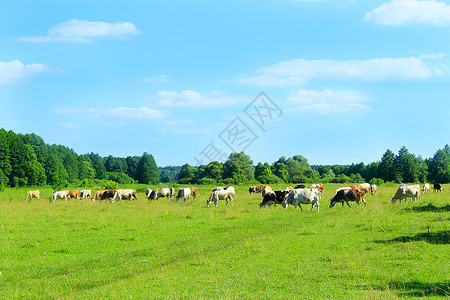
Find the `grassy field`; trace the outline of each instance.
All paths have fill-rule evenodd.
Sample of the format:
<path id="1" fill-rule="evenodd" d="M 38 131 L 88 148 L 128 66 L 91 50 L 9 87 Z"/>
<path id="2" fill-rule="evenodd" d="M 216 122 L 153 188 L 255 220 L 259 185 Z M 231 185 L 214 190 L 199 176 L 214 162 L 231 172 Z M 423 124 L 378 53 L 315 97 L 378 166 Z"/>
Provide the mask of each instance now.
<path id="1" fill-rule="evenodd" d="M 329 209 L 329 199 L 340 185 L 326 184 L 319 212 L 303 204 L 303 211 L 290 207 L 285 211 L 281 206 L 260 208 L 261 196 L 249 195 L 247 186 L 236 187 L 234 207 L 219 201 L 219 207 L 206 207 L 206 199 L 212 190 L 212 186 L 198 186 L 200 197 L 186 204 L 172 200 L 147 201 L 143 193 L 138 193 L 138 201 L 113 203 L 73 200 L 49 203 L 51 189 L 41 189 L 41 199 L 25 200 L 26 189 L 8 189 L 0 194 L 0 299 L 207 299 L 351 299 L 450 298 L 450 250 L 449 246 L 450 202 L 450 185 L 444 186 L 444 192 L 424 194 L 420 202 L 391 204 L 390 200 L 398 187 L 380 186 L 377 195 L 366 197 L 367 205 L 337 206 Z"/>

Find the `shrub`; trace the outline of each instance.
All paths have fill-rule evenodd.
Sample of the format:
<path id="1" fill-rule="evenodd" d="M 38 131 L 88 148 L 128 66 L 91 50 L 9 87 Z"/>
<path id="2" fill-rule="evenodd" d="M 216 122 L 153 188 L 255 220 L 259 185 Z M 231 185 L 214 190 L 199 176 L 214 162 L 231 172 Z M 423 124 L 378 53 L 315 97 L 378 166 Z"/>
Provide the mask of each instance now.
<path id="1" fill-rule="evenodd" d="M 227 186 L 236 184 L 235 180 L 232 178 L 227 178 L 223 180 L 223 184 Z"/>
<path id="2" fill-rule="evenodd" d="M 203 178 L 199 180 L 199 184 L 204 185 L 212 185 L 217 183 L 215 179 L 211 178 Z"/>
<path id="3" fill-rule="evenodd" d="M 114 190 L 118 188 L 118 183 L 114 181 L 111 180 L 109 181 L 104 185 L 104 189 L 110 190 Z"/>
<path id="4" fill-rule="evenodd" d="M 379 178 L 372 178 L 369 182 L 371 185 L 376 184 L 374 185 L 379 185 L 384 184 L 384 180 Z"/>

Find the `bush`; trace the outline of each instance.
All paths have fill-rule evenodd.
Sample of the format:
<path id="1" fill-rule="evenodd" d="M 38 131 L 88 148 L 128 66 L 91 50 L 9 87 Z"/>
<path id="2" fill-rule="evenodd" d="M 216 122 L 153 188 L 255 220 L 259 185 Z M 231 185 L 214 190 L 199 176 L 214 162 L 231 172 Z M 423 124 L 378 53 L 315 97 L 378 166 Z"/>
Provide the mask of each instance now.
<path id="1" fill-rule="evenodd" d="M 104 185 L 104 189 L 110 190 L 114 190 L 118 188 L 118 183 L 114 181 L 111 180 L 109 181 Z"/>
<path id="2" fill-rule="evenodd" d="M 372 185 L 380 185 L 384 184 L 384 180 L 379 178 L 373 178 L 368 182 Z"/>
<path id="3" fill-rule="evenodd" d="M 345 174 L 341 174 L 336 177 L 330 180 L 331 183 L 346 183 L 351 182 L 351 179 L 347 176 Z"/>
<path id="4" fill-rule="evenodd" d="M 223 180 L 223 184 L 227 186 L 228 186 L 236 184 L 235 180 L 232 178 L 227 178 Z"/>
<path id="5" fill-rule="evenodd" d="M 272 175 L 262 175 L 257 178 L 257 180 L 263 184 L 281 184 L 285 182 L 282 179 L 275 175 L 271 174 Z"/>
<path id="6" fill-rule="evenodd" d="M 199 184 L 204 185 L 213 185 L 217 183 L 215 179 L 211 178 L 203 178 L 199 180 Z"/>
<path id="7" fill-rule="evenodd" d="M 92 179 L 86 178 L 87 179 L 83 179 L 80 183 L 79 187 L 84 187 L 91 186 L 95 183 L 94 182 Z"/>

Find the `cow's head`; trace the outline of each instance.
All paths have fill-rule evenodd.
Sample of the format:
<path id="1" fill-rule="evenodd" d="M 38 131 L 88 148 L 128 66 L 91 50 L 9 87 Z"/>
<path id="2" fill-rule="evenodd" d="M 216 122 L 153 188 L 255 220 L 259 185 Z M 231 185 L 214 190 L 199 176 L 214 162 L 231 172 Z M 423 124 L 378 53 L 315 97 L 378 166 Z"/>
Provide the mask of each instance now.
<path id="1" fill-rule="evenodd" d="M 336 205 L 339 201 L 335 200 L 333 199 L 335 198 L 331 198 L 330 201 L 330 206 L 329 207 L 331 208 Z"/>

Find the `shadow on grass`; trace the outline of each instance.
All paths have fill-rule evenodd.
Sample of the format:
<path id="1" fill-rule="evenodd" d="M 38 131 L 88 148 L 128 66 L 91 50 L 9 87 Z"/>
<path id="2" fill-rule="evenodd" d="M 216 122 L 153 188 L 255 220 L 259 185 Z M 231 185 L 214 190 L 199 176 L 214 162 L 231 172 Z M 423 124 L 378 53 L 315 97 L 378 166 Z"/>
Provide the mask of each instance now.
<path id="1" fill-rule="evenodd" d="M 435 233 L 428 232 L 424 233 L 420 233 L 414 236 L 401 236 L 397 238 L 389 240 L 377 240 L 373 242 L 380 244 L 393 243 L 399 242 L 397 243 L 404 243 L 418 241 L 424 241 L 433 244 L 449 244 L 450 234 L 450 230 L 445 230 L 447 231 L 443 231 Z"/>
<path id="2" fill-rule="evenodd" d="M 430 203 L 426 204 L 428 205 L 404 209 L 407 211 L 420 212 L 449 212 L 450 210 L 450 205 L 446 205 L 441 207 L 438 207 Z"/>
<path id="3" fill-rule="evenodd" d="M 428 283 L 415 281 L 405 282 L 393 281 L 395 282 L 390 282 L 385 286 L 373 286 L 369 288 L 382 291 L 387 290 L 395 290 L 399 297 L 428 297 L 432 296 L 449 297 L 450 295 L 450 282 L 438 283 Z"/>

